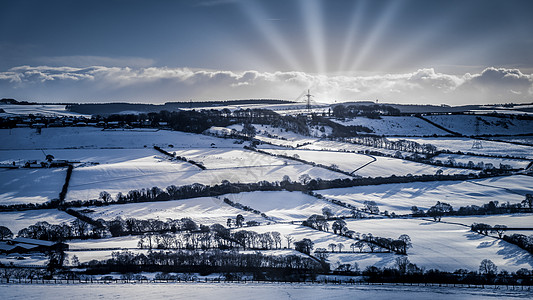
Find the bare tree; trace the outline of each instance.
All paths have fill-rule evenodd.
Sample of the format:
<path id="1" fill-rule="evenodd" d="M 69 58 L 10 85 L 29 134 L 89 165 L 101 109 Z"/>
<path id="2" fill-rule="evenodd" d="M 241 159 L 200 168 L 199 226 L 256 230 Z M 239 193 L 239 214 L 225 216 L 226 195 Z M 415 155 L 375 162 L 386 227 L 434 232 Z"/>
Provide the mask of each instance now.
<path id="1" fill-rule="evenodd" d="M 482 274 L 488 275 L 492 275 L 497 273 L 497 267 L 491 260 L 487 259 L 483 259 L 480 264 L 479 268 L 479 272 Z"/>
<path id="2" fill-rule="evenodd" d="M 505 225 L 494 225 L 491 230 L 491 232 L 495 232 L 497 233 L 499 238 L 502 238 L 503 234 L 508 227 Z"/>
<path id="3" fill-rule="evenodd" d="M 291 245 L 294 240 L 294 238 L 290 235 L 286 235 L 284 236 L 287 242 L 287 248 L 291 248 Z"/>
<path id="4" fill-rule="evenodd" d="M 13 237 L 13 232 L 8 228 L 4 226 L 0 226 L 0 240 L 9 239 Z"/>

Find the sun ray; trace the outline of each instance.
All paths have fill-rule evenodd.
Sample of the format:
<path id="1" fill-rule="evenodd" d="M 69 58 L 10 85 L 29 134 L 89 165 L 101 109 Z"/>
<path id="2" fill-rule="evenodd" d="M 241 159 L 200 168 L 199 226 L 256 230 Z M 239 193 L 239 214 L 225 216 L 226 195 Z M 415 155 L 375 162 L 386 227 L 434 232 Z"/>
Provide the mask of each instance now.
<path id="1" fill-rule="evenodd" d="M 293 70 L 301 70 L 300 63 L 284 38 L 277 29 L 273 26 L 272 20 L 265 12 L 263 8 L 259 7 L 256 2 L 250 1 L 242 1 L 240 6 L 253 25 L 257 28 L 266 39 L 277 54 L 281 57 L 285 64 L 289 66 Z"/>
<path id="2" fill-rule="evenodd" d="M 376 67 L 377 70 L 390 70 L 409 59 L 418 51 L 423 50 L 425 46 L 429 45 L 432 41 L 434 39 L 438 38 L 440 34 L 453 25 L 455 18 L 466 15 L 467 11 L 458 7 L 455 7 L 445 12 L 441 12 L 437 18 L 432 20 L 432 24 L 426 24 L 420 28 L 417 32 L 411 33 L 412 38 L 401 43 L 400 47 L 395 47 L 394 51 L 390 52 L 386 57 L 384 57 Z M 421 59 L 421 57 L 417 57 L 417 59 Z"/>
<path id="3" fill-rule="evenodd" d="M 338 72 L 346 71 L 346 65 L 349 55 L 352 51 L 353 45 L 356 40 L 359 23 L 361 25 L 361 21 L 367 2 L 366 0 L 356 2 L 355 7 L 353 11 L 350 24 L 348 28 L 348 32 L 347 32 L 344 45 L 338 67 Z"/>
<path id="4" fill-rule="evenodd" d="M 360 66 L 362 61 L 366 60 L 368 56 L 376 46 L 377 43 L 384 33 L 387 28 L 393 20 L 399 8 L 402 1 L 390 1 L 383 11 L 381 15 L 375 19 L 379 21 L 373 28 L 366 39 L 357 55 L 354 60 L 350 68 L 351 71 L 357 71 Z"/>
<path id="5" fill-rule="evenodd" d="M 324 25 L 322 13 L 322 2 L 319 0 L 300 0 L 300 4 L 306 29 L 315 66 L 315 70 L 322 75 L 326 72 L 326 60 L 324 36 Z"/>

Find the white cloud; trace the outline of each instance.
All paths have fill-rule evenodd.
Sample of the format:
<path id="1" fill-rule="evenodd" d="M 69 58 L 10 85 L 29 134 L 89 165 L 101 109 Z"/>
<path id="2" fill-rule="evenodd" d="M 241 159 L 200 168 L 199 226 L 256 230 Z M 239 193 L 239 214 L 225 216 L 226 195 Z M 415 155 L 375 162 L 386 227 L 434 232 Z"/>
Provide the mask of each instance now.
<path id="1" fill-rule="evenodd" d="M 62 56 L 40 57 L 36 59 L 39 63 L 50 65 L 75 65 L 81 67 L 99 66 L 136 67 L 147 67 L 151 66 L 156 62 L 152 59 L 150 59 L 139 57 L 116 57 L 94 56 L 85 56 L 77 55 L 75 56 Z"/>
<path id="2" fill-rule="evenodd" d="M 73 67 L 19 66 L 0 73 L 0 87 L 9 93 L 2 96 L 41 101 L 111 101 L 115 100 L 128 101 L 161 102 L 173 100 L 186 100 L 266 98 L 294 99 L 306 89 L 311 88 L 316 100 L 325 102 L 370 99 L 379 99 L 383 102 L 414 103 L 446 103 L 450 104 L 518 102 L 532 101 L 533 97 L 533 75 L 527 75 L 516 69 L 488 68 L 477 74 L 452 75 L 440 73 L 431 68 L 418 70 L 410 73 L 376 75 L 372 76 L 320 75 L 301 72 L 261 72 L 252 70 L 243 72 L 181 68 L 157 67 L 115 67 L 93 66 L 79 68 Z"/>

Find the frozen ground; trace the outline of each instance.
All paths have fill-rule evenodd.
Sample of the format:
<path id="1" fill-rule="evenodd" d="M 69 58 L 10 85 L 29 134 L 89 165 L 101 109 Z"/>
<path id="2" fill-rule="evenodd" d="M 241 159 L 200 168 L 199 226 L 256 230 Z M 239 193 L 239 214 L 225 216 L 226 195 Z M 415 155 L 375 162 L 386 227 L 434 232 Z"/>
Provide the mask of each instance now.
<path id="1" fill-rule="evenodd" d="M 381 211 L 387 211 L 399 214 L 407 214 L 411 212 L 411 207 L 416 206 L 420 209 L 426 210 L 438 201 L 449 203 L 456 209 L 462 206 L 473 205 L 482 205 L 495 200 L 501 202 L 520 203 L 527 193 L 533 193 L 533 177 L 519 175 L 515 176 L 499 177 L 494 178 L 464 181 L 419 182 L 400 184 L 388 184 L 324 190 L 317 192 L 327 197 L 339 200 L 360 207 L 364 206 L 364 201 L 375 201 Z"/>
<path id="2" fill-rule="evenodd" d="M 5 205 L 31 203 L 42 203 L 59 198 L 59 194 L 65 181 L 66 172 L 66 168 L 54 168 L 52 169 L 0 169 L 0 205 Z"/>
<path id="3" fill-rule="evenodd" d="M 402 300 L 425 299 L 439 300 L 458 299 L 472 300 L 485 299 L 500 299 L 504 300 L 526 298 L 530 297 L 530 292 L 526 291 L 487 288 L 483 289 L 476 288 L 426 287 L 420 286 L 372 285 L 368 286 L 358 285 L 296 284 L 272 283 L 173 283 L 169 284 L 157 283 L 143 284 L 59 284 L 55 285 L 41 284 L 0 284 L 0 291 L 5 299 L 26 299 L 30 300 L 51 299 L 92 299 L 96 297 L 103 299 L 216 299 L 248 300 L 252 298 L 257 300 L 268 299 L 300 299 L 304 300 L 315 299 L 395 299 Z"/>
<path id="4" fill-rule="evenodd" d="M 436 134 L 437 135 L 449 135 L 449 133 L 419 118 L 410 116 L 383 116 L 379 119 L 371 119 L 364 117 L 358 117 L 351 119 L 346 119 L 344 122 L 336 119 L 330 119 L 335 122 L 347 126 L 356 126 L 358 125 L 367 127 L 374 131 L 372 132 L 378 135 L 393 136 L 397 135 L 402 136 L 427 136 Z"/>

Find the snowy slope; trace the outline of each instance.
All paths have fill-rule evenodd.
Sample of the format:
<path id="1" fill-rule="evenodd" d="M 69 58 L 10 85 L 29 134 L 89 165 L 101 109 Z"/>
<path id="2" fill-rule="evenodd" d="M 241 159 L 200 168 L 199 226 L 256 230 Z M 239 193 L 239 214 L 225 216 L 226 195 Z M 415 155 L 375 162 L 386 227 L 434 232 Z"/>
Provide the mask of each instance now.
<path id="1" fill-rule="evenodd" d="M 0 114 L 0 116 L 12 117 L 13 116 L 26 116 L 30 114 L 50 117 L 61 116 L 84 117 L 89 118 L 92 116 L 83 114 L 68 111 L 65 109 L 66 105 L 22 105 L 4 104 L 0 104 L 0 109 L 4 109 L 5 113 Z"/>
<path id="2" fill-rule="evenodd" d="M 206 185 L 218 184 L 225 180 L 232 182 L 252 183 L 265 180 L 270 181 L 281 181 L 286 174 L 295 181 L 301 174 L 307 174 L 313 178 L 321 178 L 327 180 L 338 178 L 346 178 L 347 176 L 328 170 L 298 163 L 284 165 L 248 166 L 236 166 L 202 170 L 191 164 L 183 162 L 173 162 L 163 161 L 155 163 L 139 164 L 143 160 L 78 168 L 74 169 L 66 200 L 82 200 L 97 199 L 100 191 L 107 191 L 114 196 L 119 192 L 126 193 L 133 189 L 150 188 L 156 186 L 162 188 L 172 185 L 178 186 L 199 183 Z"/>
<path id="3" fill-rule="evenodd" d="M 262 150 L 277 155 L 281 155 L 299 158 L 308 161 L 328 166 L 335 165 L 340 169 L 346 172 L 351 172 L 358 168 L 362 167 L 364 165 L 373 161 L 372 157 L 367 155 L 351 153 L 328 151 L 299 150 L 286 150 L 266 149 Z"/>
<path id="4" fill-rule="evenodd" d="M 519 157 L 524 157 L 529 159 L 533 159 L 533 149 L 531 146 L 517 145 L 501 142 L 482 140 L 482 149 L 473 149 L 472 147 L 474 140 L 469 138 L 408 138 L 403 139 L 412 140 L 421 144 L 431 144 L 437 147 L 437 150 L 446 150 L 476 153 L 477 154 L 502 155 L 504 156 L 509 155 Z M 392 140 L 396 140 L 401 138 L 389 138 Z"/>
<path id="5" fill-rule="evenodd" d="M 511 135 L 533 133 L 533 120 L 521 120 L 513 118 L 503 117 L 501 118 L 497 117 L 473 115 L 428 115 L 426 118 L 439 125 L 450 130 L 469 136 L 478 134 L 483 135 Z M 479 133 L 476 133 L 476 123 L 478 123 Z"/>
<path id="6" fill-rule="evenodd" d="M 484 259 L 490 259 L 498 266 L 500 270 L 515 271 L 521 268 L 533 268 L 533 257 L 525 251 L 516 246 L 503 241 L 471 232 L 468 228 L 461 226 L 415 219 L 383 219 L 379 220 L 347 220 L 347 227 L 361 233 L 371 233 L 375 236 L 397 238 L 402 234 L 409 234 L 414 248 L 408 250 L 408 259 L 419 266 L 427 269 L 436 268 L 440 270 L 451 271 L 462 268 L 474 271 L 478 269 L 480 262 Z"/>
<path id="7" fill-rule="evenodd" d="M 343 121 L 335 119 L 330 119 L 335 122 L 347 126 L 364 126 L 370 128 L 374 134 L 380 135 L 391 136 L 427 136 L 436 134 L 437 135 L 449 135 L 449 133 L 419 118 L 410 116 L 382 116 L 381 119 L 371 119 L 364 117 L 359 117 Z"/>
<path id="8" fill-rule="evenodd" d="M 43 209 L 41 210 L 33 210 L 9 212 L 0 212 L 0 226 L 5 226 L 9 228 L 15 235 L 22 229 L 34 224 L 38 222 L 45 221 L 51 224 L 59 224 L 65 222 L 70 223 L 76 219 L 76 218 L 62 211 L 57 210 L 53 209 Z"/>
<path id="9" fill-rule="evenodd" d="M 184 132 L 148 129 L 144 130 L 140 129 L 124 130 L 103 130 L 99 128 L 87 127 L 65 127 L 61 128 L 44 128 L 39 136 L 34 129 L 25 128 L 5 129 L 0 129 L 0 139 L 4 142 L 0 145 L 0 149 L 54 149 L 77 148 L 139 148 L 150 147 L 157 145 L 164 147 L 170 144 L 178 148 L 196 148 L 200 147 L 209 148 L 213 142 L 218 147 L 223 147 L 242 148 L 243 145 L 233 144 L 234 140 L 229 140 L 208 136 Z"/>
<path id="10" fill-rule="evenodd" d="M 52 169 L 0 169 L 0 205 L 6 205 L 26 203 L 43 203 L 53 199 L 57 199 L 64 183 L 66 174 L 66 168 L 56 168 Z"/>
<path id="11" fill-rule="evenodd" d="M 299 192 L 275 191 L 277 192 L 259 192 L 243 193 L 232 195 L 231 200 L 258 210 L 265 213 L 267 216 L 272 217 L 277 221 L 283 221 L 304 220 L 314 214 L 322 215 L 322 209 L 326 207 L 330 208 L 334 215 L 350 215 L 350 210 L 344 208 Z"/>
<path id="12" fill-rule="evenodd" d="M 114 220 L 117 216 L 123 219 L 131 218 L 142 219 L 155 219 L 164 221 L 168 219 L 173 219 L 190 218 L 199 224 L 210 225 L 217 223 L 225 225 L 228 218 L 234 219 L 239 214 L 244 216 L 245 222 L 253 220 L 262 223 L 268 221 L 261 216 L 232 207 L 224 203 L 222 199 L 226 197 L 232 198 L 232 195 L 226 195 L 218 198 L 212 197 L 205 197 L 171 201 L 138 203 L 105 206 L 101 207 L 90 207 L 94 212 L 86 214 L 94 219 Z"/>
<path id="13" fill-rule="evenodd" d="M 296 150 L 286 150 L 264 149 L 262 150 L 275 154 L 280 154 L 293 157 L 296 155 L 300 158 L 309 161 L 328 166 L 335 165 L 340 169 L 347 172 L 354 172 L 354 175 L 366 177 L 387 177 L 392 175 L 401 176 L 405 176 L 409 174 L 414 175 L 434 175 L 437 171 L 442 170 L 444 174 L 462 174 L 475 173 L 476 171 L 464 169 L 459 169 L 443 167 L 439 167 L 420 163 L 394 158 L 365 155 L 364 154 L 328 151 Z"/>
<path id="14" fill-rule="evenodd" d="M 512 203 L 520 203 L 524 198 L 526 193 L 533 193 L 533 177 L 525 176 L 512 176 L 464 181 L 422 182 L 399 184 L 391 184 L 324 190 L 317 192 L 327 197 L 343 201 L 362 208 L 364 201 L 375 201 L 381 210 L 403 214 L 410 213 L 412 205 L 421 209 L 426 210 L 438 201 L 449 203 L 456 209 L 462 206 L 473 205 L 480 206 L 494 200 L 504 203 L 508 201 Z"/>
<path id="15" fill-rule="evenodd" d="M 276 231 L 280 233 L 283 238 L 282 244 L 284 248 L 287 245 L 285 237 L 290 235 L 294 240 L 294 242 L 307 238 L 311 240 L 314 244 L 314 249 L 319 248 L 328 248 L 329 243 L 342 243 L 346 245 L 347 250 L 350 244 L 355 240 L 334 234 L 331 232 L 320 231 L 307 227 L 294 224 L 273 224 L 269 225 L 245 228 L 244 230 L 254 231 L 258 233 L 262 233 Z M 295 247 L 291 243 L 291 248 Z"/>
<path id="16" fill-rule="evenodd" d="M 485 157 L 464 155 L 450 154 L 440 154 L 434 157 L 433 156 L 433 161 L 439 160 L 442 162 L 446 162 L 452 160 L 457 163 L 461 163 L 467 165 L 471 161 L 476 165 L 482 162 L 484 164 L 491 163 L 494 167 L 499 168 L 501 164 L 510 166 L 515 169 L 526 168 L 530 162 L 529 160 L 508 159 L 500 158 Z"/>

